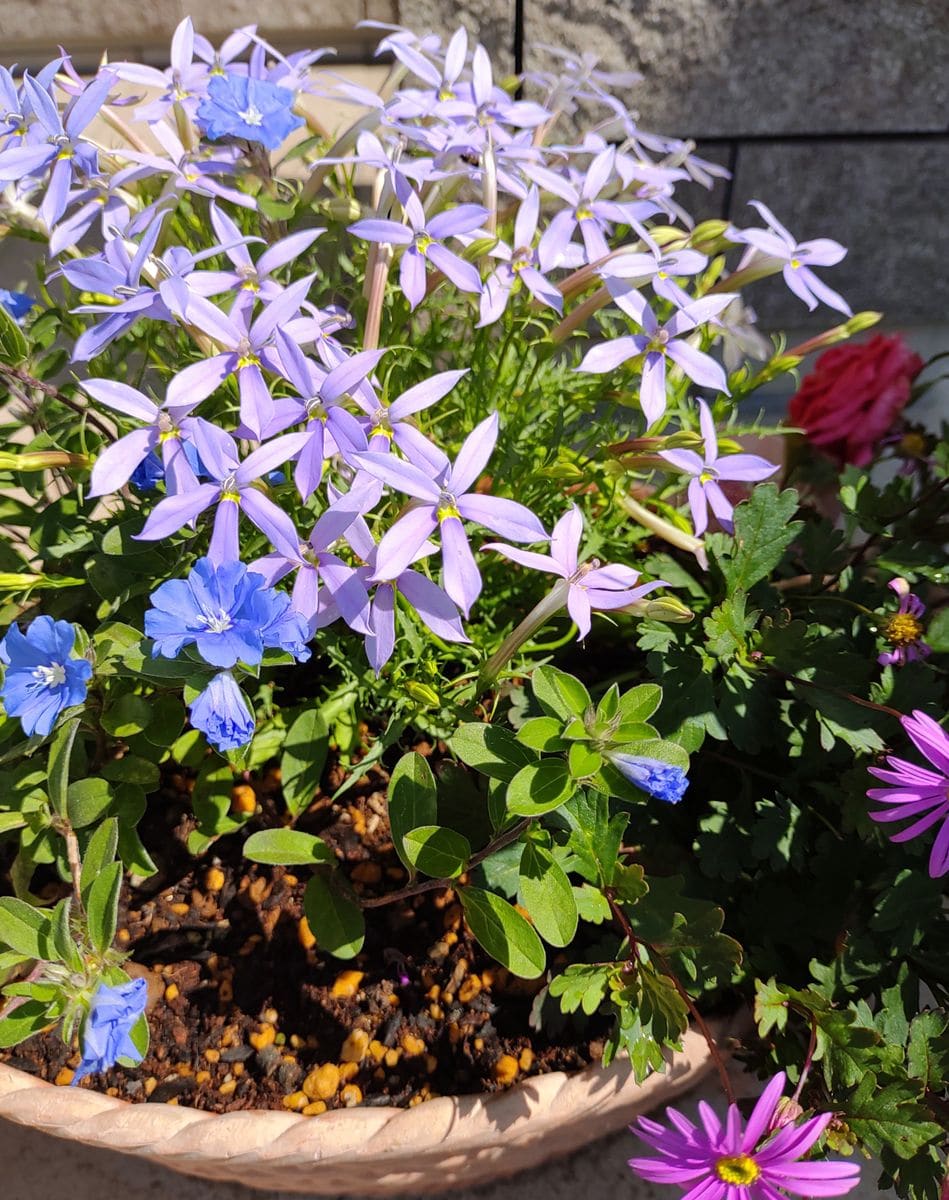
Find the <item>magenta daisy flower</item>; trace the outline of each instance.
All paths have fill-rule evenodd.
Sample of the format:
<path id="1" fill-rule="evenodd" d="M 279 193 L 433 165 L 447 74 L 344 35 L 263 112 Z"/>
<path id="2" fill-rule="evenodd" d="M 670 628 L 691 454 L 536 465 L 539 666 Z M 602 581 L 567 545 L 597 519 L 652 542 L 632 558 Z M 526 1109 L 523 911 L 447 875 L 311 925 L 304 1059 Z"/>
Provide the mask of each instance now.
<path id="1" fill-rule="evenodd" d="M 935 721 L 920 710 L 915 710 L 912 715 L 901 717 L 901 724 L 919 751 L 936 770 L 930 770 L 893 755 L 887 757 L 886 768 L 869 767 L 871 774 L 890 786 L 868 790 L 868 798 L 885 805 L 883 810 L 869 814 L 877 822 L 891 822 L 912 818 L 909 826 L 890 836 L 893 842 L 902 842 L 911 840 L 941 821 L 942 825 L 933 845 L 929 862 L 929 875 L 937 879 L 949 871 L 949 736 Z"/>
<path id="2" fill-rule="evenodd" d="M 830 1113 L 821 1114 L 796 1125 L 787 1125 L 771 1136 L 781 1120 L 775 1118 L 786 1080 L 783 1072 L 773 1078 L 757 1102 L 744 1130 L 737 1105 L 731 1104 L 723 1124 L 708 1104 L 699 1102 L 700 1127 L 672 1108 L 665 1110 L 672 1130 L 644 1116 L 630 1129 L 662 1157 L 629 1160 L 631 1170 L 652 1183 L 675 1184 L 688 1189 L 682 1200 L 781 1200 L 787 1194 L 811 1197 L 843 1196 L 859 1184 L 859 1166 L 842 1161 L 800 1162 L 801 1157 L 810 1150 L 833 1117 Z"/>

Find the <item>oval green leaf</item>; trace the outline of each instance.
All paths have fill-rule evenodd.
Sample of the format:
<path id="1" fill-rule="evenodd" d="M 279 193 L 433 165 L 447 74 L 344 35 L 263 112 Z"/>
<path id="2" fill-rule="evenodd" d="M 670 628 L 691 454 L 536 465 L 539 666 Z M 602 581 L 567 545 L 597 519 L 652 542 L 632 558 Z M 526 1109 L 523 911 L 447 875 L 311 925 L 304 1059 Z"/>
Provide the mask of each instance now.
<path id="1" fill-rule="evenodd" d="M 403 836 L 405 852 L 413 867 L 423 874 L 436 878 L 455 878 L 465 869 L 471 854 L 471 847 L 467 838 L 451 829 L 435 825 L 425 825 L 412 830 Z"/>
<path id="2" fill-rule="evenodd" d="M 338 958 L 347 960 L 356 956 L 362 948 L 365 935 L 365 922 L 362 910 L 354 901 L 340 891 L 336 881 L 335 873 L 320 871 L 309 880 L 304 895 L 304 908 L 307 921 L 319 947 Z"/>
<path id="3" fill-rule="evenodd" d="M 274 865 L 295 866 L 325 864 L 335 864 L 336 857 L 332 849 L 319 837 L 293 829 L 282 828 L 257 831 L 244 842 L 243 853 L 246 858 L 259 863 Z"/>
<path id="4" fill-rule="evenodd" d="M 531 924 L 510 904 L 495 893 L 472 887 L 463 887 L 458 890 L 466 919 L 476 939 L 489 954 L 514 974 L 522 978 L 533 979 L 542 973 L 546 965 L 546 956 L 542 942 Z"/>
<path id="5" fill-rule="evenodd" d="M 538 933 L 553 946 L 564 947 L 570 944 L 576 932 L 579 917 L 577 905 L 569 879 L 548 850 L 528 840 L 524 847 L 519 869 L 518 902 L 529 914 Z"/>
<path id="6" fill-rule="evenodd" d="M 533 817 L 555 810 L 568 801 L 575 792 L 575 784 L 569 775 L 566 765 L 562 759 L 549 759 L 533 763 L 521 769 L 510 783 L 507 790 L 507 806 L 510 813 L 522 816 Z"/>
<path id="7" fill-rule="evenodd" d="M 411 871 L 415 869 L 404 844 L 404 836 L 415 828 L 434 825 L 437 819 L 437 789 L 434 777 L 426 759 L 416 752 L 410 751 L 402 756 L 392 773 L 389 785 L 387 801 L 392 839 L 398 856 Z"/>

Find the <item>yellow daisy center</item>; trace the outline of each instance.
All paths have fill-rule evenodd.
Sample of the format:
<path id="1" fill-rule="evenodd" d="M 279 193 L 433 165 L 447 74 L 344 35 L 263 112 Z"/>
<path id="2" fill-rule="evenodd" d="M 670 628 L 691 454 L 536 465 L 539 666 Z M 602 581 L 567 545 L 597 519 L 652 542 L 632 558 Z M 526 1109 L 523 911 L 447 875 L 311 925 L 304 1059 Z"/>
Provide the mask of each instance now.
<path id="1" fill-rule="evenodd" d="M 906 646 L 920 639 L 923 631 L 921 622 L 914 616 L 908 613 L 896 613 L 887 620 L 884 630 L 884 635 L 887 641 L 896 646 Z"/>
<path id="2" fill-rule="evenodd" d="M 752 1157 L 746 1155 L 723 1156 L 715 1161 L 714 1167 L 715 1173 L 721 1181 L 734 1186 L 749 1186 L 757 1180 L 760 1174 L 760 1169 Z"/>

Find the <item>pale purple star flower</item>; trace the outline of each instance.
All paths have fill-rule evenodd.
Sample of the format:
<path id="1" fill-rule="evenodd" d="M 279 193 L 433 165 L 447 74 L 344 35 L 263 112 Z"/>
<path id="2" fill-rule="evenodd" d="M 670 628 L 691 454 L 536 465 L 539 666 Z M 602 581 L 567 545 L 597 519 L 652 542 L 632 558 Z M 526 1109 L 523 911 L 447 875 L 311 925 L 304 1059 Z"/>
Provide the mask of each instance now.
<path id="1" fill-rule="evenodd" d="M 90 81 L 80 93 L 71 100 L 62 114 L 48 90 L 25 72 L 23 81 L 24 97 L 34 118 L 27 137 L 20 145 L 10 146 L 0 151 L 0 184 L 20 181 L 27 176 L 36 176 L 52 168 L 38 213 L 51 231 L 63 215 L 74 176 L 78 173 L 84 180 L 98 175 L 98 151 L 95 145 L 82 135 L 103 105 L 116 82 L 116 75 L 104 70 Z"/>
<path id="2" fill-rule="evenodd" d="M 442 66 L 438 66 L 406 40 L 389 40 L 389 47 L 399 60 L 429 87 L 424 89 L 401 88 L 387 107 L 387 114 L 393 121 L 431 116 L 435 111 L 444 116 L 443 106 L 457 98 L 458 83 L 466 65 L 468 52 L 468 34 L 462 26 L 452 36 L 442 57 Z"/>
<path id="3" fill-rule="evenodd" d="M 172 38 L 168 68 L 164 70 L 129 61 L 120 61 L 110 66 L 122 80 L 153 89 L 159 93 L 157 97 L 136 109 L 136 119 L 152 123 L 160 122 L 176 104 L 193 117 L 199 101 L 205 94 L 210 73 L 205 62 L 194 62 L 196 38 L 191 17 L 186 17 L 177 26 Z"/>
<path id="4" fill-rule="evenodd" d="M 441 242 L 445 238 L 471 232 L 483 224 L 488 216 L 487 210 L 480 205 L 462 204 L 427 218 L 417 194 L 409 193 L 400 197 L 409 225 L 392 220 L 372 218 L 359 221 L 349 227 L 349 232 L 367 241 L 405 246 L 400 263 L 400 286 L 413 310 L 423 300 L 426 290 L 426 263 L 430 263 L 462 291 L 480 294 L 482 284 L 477 268 L 447 249 Z"/>
<path id="5" fill-rule="evenodd" d="M 273 300 L 284 290 L 283 286 L 271 277 L 274 272 L 294 261 L 306 252 L 325 229 L 318 227 L 304 230 L 270 244 L 255 262 L 248 251 L 249 242 L 263 242 L 261 238 L 245 236 L 235 222 L 212 202 L 210 209 L 210 219 L 221 247 L 233 266 L 232 270 L 204 272 L 204 276 L 213 277 L 214 289 L 210 290 L 209 283 L 201 293 L 205 295 L 216 295 L 226 292 L 236 292 L 236 305 L 248 309 L 256 298 L 266 304 Z"/>
<path id="6" fill-rule="evenodd" d="M 491 251 L 492 257 L 504 259 L 485 282 L 481 298 L 479 327 L 495 323 L 503 313 L 515 288 L 523 285 L 534 299 L 552 308 L 558 313 L 563 312 L 563 298 L 560 292 L 546 277 L 546 273 L 561 265 L 568 265 L 564 258 L 572 247 L 556 249 L 542 240 L 537 249 L 533 248 L 538 223 L 540 199 L 537 187 L 533 185 L 518 210 L 514 227 L 514 248 L 500 243 Z M 571 265 L 579 265 L 576 259 L 567 255 Z"/>
<path id="7" fill-rule="evenodd" d="M 642 326 L 644 333 L 618 337 L 594 347 L 585 355 L 577 370 L 598 373 L 609 372 L 636 355 L 644 355 L 640 393 L 640 403 L 649 427 L 662 416 L 666 408 L 666 364 L 669 359 L 697 384 L 728 394 L 728 384 L 723 368 L 710 356 L 694 347 L 686 338 L 702 324 L 722 311 L 735 297 L 731 294 L 708 296 L 693 302 L 675 312 L 665 325 L 661 326 L 647 301 L 637 292 L 614 296 L 616 303 Z"/>
<path id="8" fill-rule="evenodd" d="M 567 202 L 570 207 L 556 214 L 543 235 L 542 244 L 547 254 L 563 253 L 579 227 L 586 251 L 587 262 L 594 263 L 611 253 L 607 238 L 616 222 L 628 224 L 640 233 L 644 232 L 640 222 L 658 211 L 653 203 L 641 201 L 627 202 L 599 199 L 600 194 L 615 178 L 615 147 L 611 146 L 594 156 L 585 173 L 576 182 L 548 168 L 528 163 L 524 167 L 527 174 L 544 188 Z"/>
<path id="9" fill-rule="evenodd" d="M 484 469 L 494 449 L 498 434 L 498 416 L 495 412 L 475 427 L 463 444 L 453 466 L 450 462 L 435 479 L 417 466 L 390 454 L 367 453 L 354 456 L 359 464 L 386 484 L 415 498 L 419 503 L 410 507 L 385 534 L 377 549 L 375 581 L 384 582 L 397 577 L 413 562 L 420 547 L 438 527 L 441 533 L 444 589 L 467 617 L 482 588 L 482 581 L 463 527 L 463 520 L 471 520 L 515 542 L 548 541 L 548 536 L 537 517 L 525 506 L 514 501 L 471 491 Z"/>
<path id="10" fill-rule="evenodd" d="M 369 633 L 370 601 L 366 584 L 366 569 L 349 566 L 331 549 L 356 517 L 355 511 L 342 514 L 340 510 L 329 509 L 318 519 L 307 542 L 278 546 L 277 551 L 254 560 L 249 569 L 263 576 L 269 587 L 293 572 L 297 572 L 291 594 L 292 608 L 308 622 L 311 633 L 332 623 L 341 618 L 353 630 L 364 635 Z"/>
<path id="11" fill-rule="evenodd" d="M 288 336 L 293 336 L 293 320 L 297 315 L 315 276 L 311 275 L 291 284 L 276 296 L 254 320 L 249 310 L 239 309 L 227 314 L 199 296 L 192 297 L 183 315 L 188 322 L 197 326 L 223 348 L 221 352 L 184 368 L 170 382 L 168 388 L 169 403 L 178 404 L 192 398 L 205 399 L 232 375 L 236 375 L 240 398 L 240 421 L 258 440 L 270 426 L 275 416 L 274 402 L 262 370 L 262 365 L 277 374 L 281 374 L 281 364 L 275 353 L 273 341 L 276 328 L 281 327 Z"/>
<path id="12" fill-rule="evenodd" d="M 556 523 L 551 534 L 549 556 L 508 546 L 501 543 L 486 543 L 481 550 L 494 550 L 522 566 L 559 576 L 566 584 L 566 607 L 578 630 L 578 639 L 583 640 L 590 632 L 592 611 L 606 611 L 624 608 L 661 586 L 667 586 L 661 579 L 636 586 L 640 572 L 619 564 L 601 564 L 596 558 L 582 564 L 578 555 L 584 527 L 583 517 L 580 509 L 573 505 Z"/>
<path id="13" fill-rule="evenodd" d="M 126 484 L 140 464 L 153 452 L 161 452 L 168 495 L 191 491 L 199 484 L 184 450 L 184 442 L 194 442 L 196 425 L 190 415 L 200 401 L 172 407 L 166 403 L 160 406 L 141 392 L 121 382 L 105 379 L 90 379 L 83 382 L 82 388 L 98 402 L 118 412 L 143 422 L 145 426 L 121 437 L 100 453 L 92 469 L 89 496 L 95 497 L 114 492 Z"/>
<path id="14" fill-rule="evenodd" d="M 787 1079 L 782 1071 L 768 1083 L 744 1127 L 737 1105 L 730 1104 L 724 1125 L 706 1101 L 698 1102 L 701 1125 L 694 1124 L 675 1108 L 665 1109 L 671 1129 L 650 1118 L 640 1117 L 629 1129 L 661 1157 L 632 1159 L 628 1163 L 633 1172 L 650 1182 L 676 1185 L 686 1190 L 680 1200 L 781 1200 L 786 1193 L 809 1198 L 845 1195 L 860 1183 L 860 1166 L 844 1161 L 798 1161 L 814 1146 L 834 1116 L 824 1112 L 795 1125 L 785 1125 L 776 1132 L 778 1106 Z"/>
<path id="15" fill-rule="evenodd" d="M 446 592 L 423 574 L 408 567 L 392 579 L 377 581 L 369 602 L 368 627 L 365 636 L 366 655 L 377 676 L 394 651 L 396 596 L 400 592 L 413 608 L 425 626 L 438 637 L 446 641 L 461 643 L 470 642 L 462 626 L 458 608 Z M 346 538 L 353 550 L 367 565 L 361 569 L 367 581 L 374 580 L 377 573 L 377 547 L 365 521 L 360 517 L 347 529 Z M 426 540 L 412 561 L 417 562 L 436 551 L 434 544 Z"/>
<path id="16" fill-rule="evenodd" d="M 928 871 L 931 878 L 939 878 L 949 872 L 949 737 L 939 724 L 919 709 L 910 715 L 901 717 L 901 724 L 918 750 L 935 769 L 930 770 L 893 755 L 886 757 L 886 768 L 869 767 L 869 772 L 889 786 L 871 789 L 866 793 L 869 799 L 885 806 L 882 810 L 869 814 L 873 820 L 885 823 L 911 819 L 911 824 L 897 833 L 889 835 L 892 842 L 904 842 L 915 838 L 938 823 L 943 822 L 931 850 Z"/>
<path id="17" fill-rule="evenodd" d="M 926 611 L 926 607 L 918 596 L 910 590 L 908 582 L 902 578 L 896 578 L 888 582 L 888 587 L 896 593 L 900 600 L 898 610 L 884 621 L 882 632 L 886 640 L 893 646 L 892 650 L 882 652 L 878 657 L 878 664 L 903 666 L 911 662 L 921 661 L 931 654 L 931 648 L 923 640 L 923 628 L 921 620 Z"/>
<path id="18" fill-rule="evenodd" d="M 207 558 L 215 566 L 240 560 L 238 521 L 240 511 L 279 549 L 294 551 L 298 544 L 297 532 L 289 516 L 255 485 L 256 481 L 281 466 L 301 450 L 307 439 L 306 433 L 288 434 L 277 438 L 258 448 L 241 462 L 238 457 L 237 444 L 229 435 L 206 422 L 202 422 L 193 439 L 202 465 L 213 481 L 198 484 L 193 490 L 164 498 L 153 508 L 137 540 L 163 540 L 190 522 L 211 505 L 217 505 Z"/>
<path id="19" fill-rule="evenodd" d="M 202 147 L 188 151 L 170 124 L 161 121 L 150 127 L 151 135 L 158 141 L 165 152 L 164 156 L 128 148 L 121 149 L 122 157 L 147 169 L 153 174 L 166 176 L 166 189 L 178 194 L 192 193 L 201 196 L 226 200 L 241 207 L 256 209 L 257 205 L 255 198 L 246 192 L 219 182 L 216 176 L 235 174 L 239 152 L 235 146 L 215 146 L 215 158 L 208 159 Z"/>
<path id="20" fill-rule="evenodd" d="M 743 453 L 719 456 L 717 436 L 713 418 L 706 403 L 699 399 L 700 425 L 704 441 L 704 457 L 688 449 L 662 450 L 659 455 L 677 469 L 692 476 L 688 486 L 688 499 L 696 536 L 701 536 L 708 527 L 708 508 L 711 508 L 723 529 L 730 533 L 734 531 L 733 518 L 734 507 L 720 487 L 722 481 L 757 482 L 767 478 L 779 469 L 776 465 L 761 457 Z"/>
<path id="21" fill-rule="evenodd" d="M 469 146 L 472 133 L 476 134 L 475 145 L 483 149 L 487 142 L 503 144 L 513 136 L 506 126 L 530 129 L 538 127 L 550 118 L 551 112 L 535 102 L 513 100 L 503 89 L 495 86 L 490 58 L 484 46 L 478 44 L 473 52 L 471 82 L 460 85 L 456 96 L 437 106 L 437 113 L 455 120 L 467 120 L 466 132 Z"/>
<path id="22" fill-rule="evenodd" d="M 598 272 L 606 282 L 613 297 L 626 294 L 643 282 L 649 280 L 655 294 L 671 302 L 680 309 L 688 306 L 692 298 L 674 281 L 678 277 L 697 275 L 708 267 L 708 257 L 694 250 L 686 249 L 672 251 L 663 249 L 650 239 L 645 252 L 623 251 L 615 255 Z"/>
<path id="23" fill-rule="evenodd" d="M 753 199 L 750 203 L 766 222 L 767 229 L 732 230 L 730 236 L 767 256 L 783 262 L 782 274 L 788 287 L 812 311 L 820 301 L 848 316 L 853 315 L 850 306 L 840 295 L 828 287 L 810 268 L 817 266 L 832 266 L 840 262 L 846 255 L 846 249 L 833 239 L 821 238 L 798 243 L 765 204 Z M 745 263 L 744 258 L 738 269 Z"/>
<path id="24" fill-rule="evenodd" d="M 306 419 L 305 444 L 296 461 L 294 479 L 302 500 L 308 500 L 322 480 L 325 460 L 339 453 L 345 457 L 367 449 L 367 439 L 361 421 L 344 407 L 344 402 L 377 365 L 386 350 L 361 351 L 346 358 L 327 373 L 304 355 L 294 341 L 281 330 L 276 330 L 275 340 L 284 374 L 299 394 L 300 400 L 290 397 L 275 401 L 278 412 L 283 412 L 276 423 L 283 427 Z"/>
<path id="25" fill-rule="evenodd" d="M 410 418 L 444 398 L 468 372 L 467 369 L 440 372 L 408 389 L 389 404 L 383 403 L 371 388 L 359 390 L 353 397 L 369 418 L 367 429 L 370 450 L 377 453 L 385 453 L 393 442 L 416 465 L 429 467 L 433 476 L 440 473 L 449 464 L 445 454 L 422 434 Z"/>

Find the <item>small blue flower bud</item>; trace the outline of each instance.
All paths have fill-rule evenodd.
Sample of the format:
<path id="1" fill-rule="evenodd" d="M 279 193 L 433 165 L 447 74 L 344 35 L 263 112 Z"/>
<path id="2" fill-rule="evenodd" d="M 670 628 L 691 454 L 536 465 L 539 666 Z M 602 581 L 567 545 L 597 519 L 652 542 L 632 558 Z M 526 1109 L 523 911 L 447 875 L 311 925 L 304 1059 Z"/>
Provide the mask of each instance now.
<path id="1" fill-rule="evenodd" d="M 681 768 L 652 758 L 616 753 L 609 756 L 611 762 L 627 780 L 654 797 L 673 804 L 680 801 L 688 787 L 688 781 L 685 771 Z"/>

